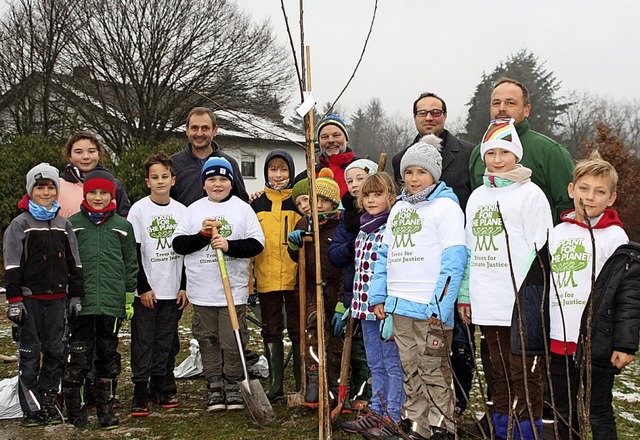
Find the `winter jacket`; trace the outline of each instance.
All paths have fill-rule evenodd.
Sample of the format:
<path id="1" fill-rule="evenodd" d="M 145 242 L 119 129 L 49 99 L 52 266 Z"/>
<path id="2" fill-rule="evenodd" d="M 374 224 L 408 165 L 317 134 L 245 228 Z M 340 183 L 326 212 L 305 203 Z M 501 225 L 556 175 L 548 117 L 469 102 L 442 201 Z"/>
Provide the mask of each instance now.
<path id="1" fill-rule="evenodd" d="M 328 255 L 328 250 L 334 234 L 338 226 L 340 220 L 336 217 L 331 217 L 322 221 L 319 229 L 321 274 L 323 285 L 323 293 L 325 312 L 331 316 L 338 301 L 343 301 L 344 274 L 343 270 L 334 266 L 330 261 Z M 305 249 L 306 271 L 306 289 L 307 307 L 315 308 L 316 296 L 315 249 L 313 243 L 305 243 Z M 310 231 L 308 218 L 304 217 L 297 224 L 295 228 L 296 230 Z M 289 248 L 288 252 L 292 260 L 297 262 L 299 251 Z M 298 290 L 299 286 L 295 288 Z"/>
<path id="2" fill-rule="evenodd" d="M 315 168 L 316 174 L 323 168 L 330 168 L 334 174 L 333 178 L 338 184 L 340 188 L 340 197 L 342 197 L 348 190 L 346 183 L 344 174 L 347 166 L 354 161 L 358 159 L 350 148 L 348 146 L 345 152 L 332 155 L 327 158 L 324 154 L 319 154 Z M 297 182 L 308 177 L 306 169 L 295 177 L 295 182 Z"/>
<path id="3" fill-rule="evenodd" d="M 355 241 L 359 231 L 359 220 L 355 231 L 347 225 L 347 219 L 351 217 L 355 216 L 359 219 L 361 213 L 355 204 L 355 199 L 347 191 L 342 199 L 342 205 L 345 209 L 341 216 L 340 221 L 332 240 L 329 249 L 329 261 L 336 267 L 344 269 L 344 296 L 343 300 L 345 308 L 349 308 L 353 295 L 353 284 L 355 272 L 354 257 L 355 259 Z"/>
<path id="4" fill-rule="evenodd" d="M 437 230 L 437 234 L 433 235 L 433 246 L 440 246 L 439 266 L 437 279 L 426 279 L 423 273 L 414 273 L 414 278 L 400 280 L 397 286 L 392 286 L 389 281 L 388 260 L 390 249 L 387 234 L 394 234 L 396 218 L 399 211 L 406 209 L 401 200 L 395 204 L 389 216 L 384 241 L 378 250 L 374 275 L 371 282 L 369 305 L 385 304 L 385 312 L 422 320 L 434 317 L 442 321 L 447 325 L 453 326 L 454 304 L 466 266 L 467 258 L 464 230 L 464 216 L 457 204 L 457 198 L 451 189 L 444 182 L 440 182 L 426 200 L 415 205 L 416 210 L 427 209 L 432 215 L 441 220 L 436 224 L 427 225 L 424 219 L 420 219 L 421 229 L 426 228 Z M 387 293 L 394 290 L 409 294 L 424 293 L 424 303 Z M 421 284 L 433 286 L 417 292 L 407 290 L 407 286 L 416 284 L 419 280 Z M 403 241 L 407 227 L 398 223 L 398 237 Z M 424 260 L 423 267 L 434 264 L 429 256 L 416 255 Z M 452 245 L 440 244 L 445 234 Z M 456 207 L 451 207 L 452 200 L 456 203 Z M 447 212 L 435 212 L 441 209 Z M 397 247 L 407 249 L 405 245 Z M 411 221 L 417 220 L 412 217 Z"/>
<path id="5" fill-rule="evenodd" d="M 81 260 L 83 264 L 86 294 L 82 301 L 82 310 L 81 315 L 105 315 L 120 318 L 125 318 L 125 308 L 126 292 L 135 292 L 138 272 L 137 247 L 132 225 L 118 214 L 111 212 L 104 222 L 96 226 L 88 217 L 86 209 L 82 208 L 80 212 L 72 216 L 69 220 L 77 237 Z"/>
<path id="6" fill-rule="evenodd" d="M 282 190 L 275 190 L 267 186 L 264 187 L 264 194 L 252 202 L 251 206 L 256 214 L 265 237 L 264 250 L 255 257 L 255 270 L 257 285 L 257 291 L 261 293 L 290 290 L 294 290 L 297 278 L 297 262 L 293 262 L 288 254 L 288 246 L 287 237 L 301 218 L 291 197 L 295 168 L 293 160 L 289 153 L 284 150 L 275 150 L 270 152 L 265 161 L 265 181 L 267 181 L 267 165 L 273 157 L 281 157 L 287 161 L 291 178 L 287 187 Z"/>
<path id="7" fill-rule="evenodd" d="M 37 296 L 43 299 L 56 296 L 83 297 L 84 293 L 82 267 L 79 256 L 77 242 L 70 221 L 59 215 L 48 221 L 41 221 L 34 218 L 27 210 L 13 220 L 4 232 L 3 242 L 6 296 L 9 303 L 22 301 L 24 296 Z M 25 208 L 22 199 L 18 207 Z"/>
<path id="8" fill-rule="evenodd" d="M 457 138 L 447 130 L 444 130 L 441 136 L 442 140 L 442 148 L 441 152 L 442 160 L 442 174 L 440 180 L 445 182 L 454 192 L 458 198 L 461 207 L 464 213 L 467 201 L 472 191 L 469 172 L 469 162 L 471 153 L 474 147 L 472 143 Z M 403 176 L 400 175 L 400 164 L 402 158 L 410 146 L 418 142 L 422 136 L 418 134 L 412 143 L 403 150 L 392 157 L 392 164 L 394 177 L 398 190 L 403 186 Z"/>
<path id="9" fill-rule="evenodd" d="M 594 369 L 601 371 L 617 374 L 622 371 L 612 365 L 610 361 L 613 351 L 618 351 L 630 354 L 634 354 L 638 349 L 640 326 L 640 244 L 633 242 L 619 247 L 607 261 L 596 279 L 594 294 L 590 300 L 593 304 L 593 316 L 591 324 L 592 364 Z M 582 342 L 587 331 L 587 323 L 590 307 L 587 302 L 581 321 L 581 335 L 576 358 L 579 367 L 583 357 L 584 349 Z"/>
<path id="10" fill-rule="evenodd" d="M 236 160 L 232 157 L 222 152 L 220 147 L 216 142 L 212 141 L 213 152 L 206 159 L 201 159 L 192 153 L 191 146 L 188 142 L 185 149 L 172 155 L 173 165 L 176 178 L 176 183 L 171 189 L 171 197 L 188 207 L 192 203 L 206 195 L 203 188 L 201 175 L 203 166 L 207 159 L 211 157 L 223 157 L 229 161 L 232 166 L 234 178 L 231 194 L 235 195 L 244 201 L 248 201 L 249 197 L 246 191 L 241 171 Z"/>
<path id="11" fill-rule="evenodd" d="M 58 198 L 58 202 L 61 206 L 59 214 L 66 218 L 68 218 L 80 211 L 80 206 L 84 198 L 83 190 L 84 180 L 77 168 L 71 164 L 67 164 L 65 170 L 60 173 L 60 189 Z M 127 217 L 131 203 L 121 181 L 114 177 L 116 189 L 116 212 L 123 217 Z M 103 164 L 98 164 L 95 169 L 110 172 Z"/>
<path id="12" fill-rule="evenodd" d="M 565 148 L 552 139 L 530 129 L 529 121 L 526 119 L 515 126 L 523 147 L 523 156 L 520 162 L 523 166 L 532 170 L 531 180 L 542 189 L 549 202 L 553 216 L 554 225 L 560 223 L 560 216 L 563 211 L 573 208 L 573 201 L 568 197 L 567 186 L 572 180 L 572 174 L 574 166 L 571 156 Z M 480 145 L 477 145 L 471 154 L 469 166 L 471 175 L 471 185 L 474 190 L 483 184 L 483 177 L 486 167 L 480 154 Z"/>

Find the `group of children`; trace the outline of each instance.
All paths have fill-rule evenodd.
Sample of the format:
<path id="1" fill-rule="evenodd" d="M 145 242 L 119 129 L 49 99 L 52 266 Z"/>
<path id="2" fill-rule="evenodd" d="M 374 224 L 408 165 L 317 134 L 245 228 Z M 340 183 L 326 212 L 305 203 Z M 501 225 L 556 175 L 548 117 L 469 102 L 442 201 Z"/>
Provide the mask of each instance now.
<path id="1" fill-rule="evenodd" d="M 612 206 L 616 196 L 617 173 L 596 153 L 578 164 L 568 190 L 576 205 L 554 229 L 546 196 L 530 179 L 531 171 L 518 164 L 524 153 L 512 120 L 492 120 L 480 148 L 486 167 L 484 185 L 474 191 L 463 213 L 455 193 L 441 179 L 440 139 L 430 134 L 408 149 L 400 164 L 404 185 L 398 197 L 392 178 L 367 159 L 355 160 L 344 168 L 345 195 L 329 169 L 321 170 L 316 180 L 317 200 L 310 200 L 308 178 L 294 183 L 295 168 L 291 156 L 284 150 L 272 150 L 265 163 L 265 191 L 249 204 L 232 195 L 233 169 L 226 159 L 214 156 L 205 162 L 200 176 L 206 196 L 186 208 L 168 196 L 175 179 L 170 158 L 163 153 L 154 154 L 144 163 L 150 195 L 133 205 L 126 220 L 115 213 L 116 184 L 110 173 L 99 169 L 85 174 L 81 210 L 67 220 L 58 214 L 59 179 L 57 169 L 42 163 L 27 173 L 27 195 L 18 205 L 26 211 L 13 221 L 3 237 L 9 319 L 20 326 L 20 401 L 26 426 L 63 421 L 55 400 L 61 385 L 69 421 L 79 428 L 88 424 L 81 388 L 94 360 L 96 372 L 96 410 L 103 429 L 119 425 L 112 408 L 116 380 L 121 368 L 117 334 L 123 319 L 131 319 L 132 416 L 147 416 L 150 398 L 168 409 L 180 405 L 175 396 L 166 393 L 165 380 L 179 313 L 189 302 L 193 305 L 193 333 L 199 344 L 207 388 L 207 411 L 244 409 L 239 386 L 243 374 L 222 285 L 216 250 L 224 252 L 235 306 L 240 314 L 249 297 L 250 259 L 255 258 L 255 276 L 263 323 L 262 332 L 270 373 L 269 400 L 276 401 L 284 396 L 284 328 L 292 342 L 296 391 L 306 379 L 305 404 L 318 405 L 318 372 L 315 246 L 320 250 L 329 390 L 337 399 L 344 328 L 349 316 L 359 324 L 353 351 L 351 395 L 361 395 L 370 383 L 370 411 L 342 423 L 341 429 L 372 439 L 455 439 L 453 376 L 449 358 L 455 312 L 467 323 L 479 324 L 489 348 L 492 368 L 493 425 L 497 438 L 539 438 L 542 430 L 543 388 L 539 357 L 551 352 L 551 384 L 562 439 L 580 432 L 577 398 L 584 364 L 589 364 L 590 420 L 593 438 L 616 438 L 612 404 L 613 376 L 634 359 L 639 333 L 638 246 L 630 243 Z M 306 292 L 297 283 L 299 251 L 305 251 Z M 300 334 L 299 296 L 306 295 L 305 334 Z M 304 244 L 316 227 L 321 242 Z M 311 205 L 317 208 L 318 224 L 314 226 Z M 306 378 L 301 375 L 301 358 L 306 360 Z M 304 337 L 307 349 L 301 354 L 299 340 Z M 591 276 L 598 277 L 592 295 Z M 67 348 L 62 342 L 68 330 Z"/>

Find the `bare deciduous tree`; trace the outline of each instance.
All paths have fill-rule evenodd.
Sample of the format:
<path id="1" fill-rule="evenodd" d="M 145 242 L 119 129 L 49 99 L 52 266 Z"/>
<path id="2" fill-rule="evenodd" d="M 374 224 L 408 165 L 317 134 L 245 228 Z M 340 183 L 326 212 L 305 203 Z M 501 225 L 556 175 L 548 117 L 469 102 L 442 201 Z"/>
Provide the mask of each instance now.
<path id="1" fill-rule="evenodd" d="M 135 138 L 154 144 L 165 139 L 170 131 L 183 124 L 188 110 L 197 104 L 216 107 L 199 93 L 220 104 L 234 109 L 249 108 L 254 111 L 279 115 L 280 106 L 288 97 L 290 78 L 284 50 L 276 45 L 268 22 L 257 26 L 232 3 L 224 0 L 89 0 L 83 6 L 80 19 L 84 24 L 76 33 L 67 57 L 68 67 L 85 68 L 88 75 L 76 75 L 77 88 L 81 91 L 91 87 L 96 104 L 77 108 L 83 119 L 107 139 L 109 144 L 116 152 Z"/>

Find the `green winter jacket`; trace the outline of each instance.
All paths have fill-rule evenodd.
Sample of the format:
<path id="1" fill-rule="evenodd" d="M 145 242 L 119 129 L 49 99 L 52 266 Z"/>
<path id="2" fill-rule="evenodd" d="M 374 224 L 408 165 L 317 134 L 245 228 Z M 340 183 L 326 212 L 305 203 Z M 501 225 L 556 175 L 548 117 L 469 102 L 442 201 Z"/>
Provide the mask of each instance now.
<path id="1" fill-rule="evenodd" d="M 543 190 L 549 202 L 552 212 L 554 225 L 560 224 L 560 215 L 564 210 L 573 209 L 573 202 L 569 197 L 567 188 L 573 177 L 574 163 L 568 151 L 562 146 L 551 138 L 530 129 L 529 121 L 526 119 L 515 126 L 523 147 L 523 156 L 520 162 L 523 166 L 532 170 L 531 180 Z M 480 145 L 477 145 L 472 152 L 469 163 L 472 189 L 477 188 L 483 184 L 483 177 L 486 167 L 480 155 Z"/>
<path id="2" fill-rule="evenodd" d="M 89 219 L 84 208 L 69 218 L 77 238 L 79 250 L 85 278 L 85 297 L 81 300 L 82 308 L 81 315 L 105 315 L 121 318 L 125 318 L 125 308 L 126 292 L 134 292 L 136 287 L 138 268 L 136 244 L 132 227 L 128 221 L 113 211 L 102 224 L 96 225 Z"/>

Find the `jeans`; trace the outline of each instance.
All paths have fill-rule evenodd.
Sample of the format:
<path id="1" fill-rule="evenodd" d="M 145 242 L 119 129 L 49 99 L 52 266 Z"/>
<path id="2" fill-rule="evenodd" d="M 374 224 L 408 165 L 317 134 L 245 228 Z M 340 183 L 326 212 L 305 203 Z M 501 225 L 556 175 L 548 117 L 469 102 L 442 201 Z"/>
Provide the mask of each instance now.
<path id="1" fill-rule="evenodd" d="M 381 339 L 379 327 L 380 321 L 361 320 L 361 323 L 367 361 L 371 374 L 372 396 L 370 402 L 370 409 L 381 415 L 386 415 L 382 403 L 385 405 L 392 419 L 396 422 L 400 422 L 402 407 L 406 398 L 403 386 L 404 375 L 397 345 L 394 339 L 386 342 Z M 379 400 L 382 395 L 383 403 Z"/>

